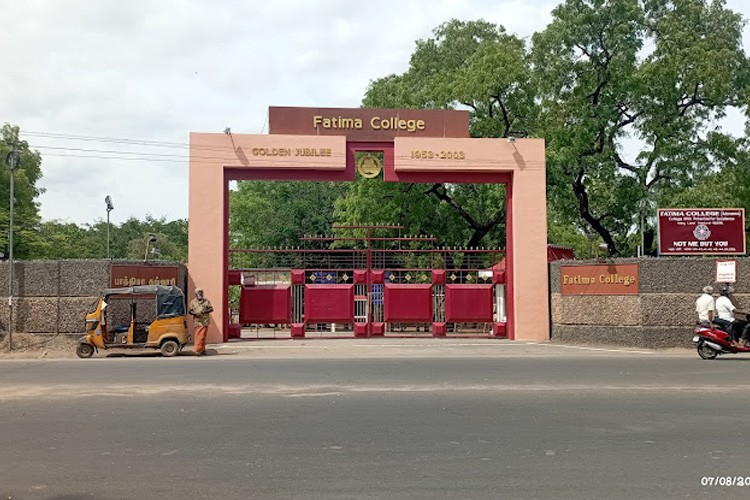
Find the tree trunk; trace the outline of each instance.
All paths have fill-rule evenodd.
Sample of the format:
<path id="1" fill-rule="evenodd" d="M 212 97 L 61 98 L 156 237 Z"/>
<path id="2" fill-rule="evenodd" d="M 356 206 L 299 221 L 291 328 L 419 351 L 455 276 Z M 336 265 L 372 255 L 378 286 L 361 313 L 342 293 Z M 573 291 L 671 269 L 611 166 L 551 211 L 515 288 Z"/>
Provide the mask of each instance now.
<path id="1" fill-rule="evenodd" d="M 614 241 L 610 232 L 602 225 L 601 220 L 594 217 L 590 210 L 588 194 L 583 179 L 585 169 L 581 168 L 572 185 L 578 204 L 579 214 L 591 227 L 595 232 L 601 236 L 608 249 L 609 255 L 614 256 L 618 255 L 619 251 Z"/>

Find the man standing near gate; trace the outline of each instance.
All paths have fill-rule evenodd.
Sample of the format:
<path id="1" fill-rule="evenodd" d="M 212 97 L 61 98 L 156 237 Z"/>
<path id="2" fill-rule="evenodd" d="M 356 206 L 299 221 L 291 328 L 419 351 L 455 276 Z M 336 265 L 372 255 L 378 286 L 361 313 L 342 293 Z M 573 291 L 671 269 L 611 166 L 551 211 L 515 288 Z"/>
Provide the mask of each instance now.
<path id="1" fill-rule="evenodd" d="M 214 310 L 209 300 L 205 298 L 202 288 L 196 288 L 195 293 L 196 297 L 191 302 L 189 308 L 189 313 L 194 317 L 194 351 L 196 355 L 201 356 L 206 355 L 205 349 L 207 332 L 210 321 L 209 314 Z"/>

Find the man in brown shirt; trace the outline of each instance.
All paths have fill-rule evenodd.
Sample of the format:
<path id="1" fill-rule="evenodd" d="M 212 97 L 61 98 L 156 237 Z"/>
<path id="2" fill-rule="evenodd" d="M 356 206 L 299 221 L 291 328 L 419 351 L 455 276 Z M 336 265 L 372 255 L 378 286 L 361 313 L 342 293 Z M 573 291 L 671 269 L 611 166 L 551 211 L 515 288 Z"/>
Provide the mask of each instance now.
<path id="1" fill-rule="evenodd" d="M 209 300 L 204 297 L 204 291 L 200 288 L 196 288 L 195 293 L 196 297 L 191 302 L 189 308 L 189 313 L 194 317 L 194 350 L 195 354 L 201 356 L 206 354 L 205 350 L 207 331 L 210 320 L 209 314 L 214 310 Z"/>

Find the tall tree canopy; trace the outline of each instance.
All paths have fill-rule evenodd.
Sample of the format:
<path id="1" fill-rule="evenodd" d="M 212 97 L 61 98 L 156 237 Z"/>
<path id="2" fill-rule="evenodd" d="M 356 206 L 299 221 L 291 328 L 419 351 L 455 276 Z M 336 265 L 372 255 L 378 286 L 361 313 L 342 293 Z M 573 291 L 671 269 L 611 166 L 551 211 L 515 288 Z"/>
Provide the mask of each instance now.
<path id="1" fill-rule="evenodd" d="M 543 31 L 534 35 L 532 53 L 534 81 L 539 105 L 539 119 L 534 133 L 547 139 L 548 154 L 548 184 L 552 205 L 561 212 L 578 211 L 580 228 L 600 235 L 612 254 L 618 254 L 637 225 L 640 210 L 651 212 L 656 205 L 688 188 L 732 158 L 742 144 L 714 126 L 731 105 L 745 108 L 749 64 L 741 46 L 742 19 L 725 7 L 723 1 L 685 0 L 567 0 L 553 11 L 553 22 Z"/>
<path id="2" fill-rule="evenodd" d="M 454 108 L 459 106 L 471 109 L 471 134 L 476 137 L 528 136 L 534 115 L 534 95 L 529 84 L 531 77 L 524 42 L 516 36 L 507 34 L 504 28 L 484 21 L 467 21 L 451 20 L 434 29 L 434 38 L 418 41 L 407 71 L 401 75 L 391 75 L 374 81 L 370 84 L 362 103 L 363 107 L 419 108 Z"/>
<path id="3" fill-rule="evenodd" d="M 279 181 L 240 181 L 230 195 L 230 216 L 231 248 L 240 248 L 296 247 L 300 245 L 300 237 L 311 234 L 330 233 L 334 220 L 334 204 L 336 199 L 341 196 L 346 188 L 344 184 L 331 182 Z M 242 261 L 243 266 L 255 266 L 260 265 L 259 261 Z"/>
<path id="4" fill-rule="evenodd" d="M 435 29 L 433 38 L 418 41 L 407 72 L 382 78 L 371 83 L 363 100 L 363 107 L 418 108 L 468 108 L 470 112 L 470 130 L 473 137 L 528 136 L 534 113 L 533 93 L 529 91 L 530 73 L 523 40 L 506 33 L 503 28 L 484 21 L 465 21 L 451 20 Z M 408 186 L 386 183 L 367 183 L 367 186 L 353 186 L 337 206 L 344 221 L 351 224 L 366 222 L 378 213 L 378 220 L 397 223 L 405 226 L 407 232 L 425 233 L 437 236 L 441 245 L 504 247 L 505 235 L 505 187 L 500 185 L 468 185 L 446 184 Z M 399 204 L 390 211 L 384 207 Z"/>
<path id="5" fill-rule="evenodd" d="M 132 217 L 120 224 L 112 224 L 109 229 L 110 247 L 109 256 L 114 259 L 143 260 L 146 255 L 147 242 L 151 234 L 157 237 L 156 243 L 148 246 L 149 250 L 148 259 L 187 262 L 187 240 L 188 226 L 185 218 L 167 222 L 165 218 L 156 219 L 148 215 L 143 221 Z M 99 220 L 94 223 L 81 226 L 71 223 L 56 221 L 48 221 L 41 223 L 40 232 L 44 243 L 33 257 L 41 259 L 102 259 L 107 257 L 107 234 L 108 230 L 106 221 Z"/>
<path id="6" fill-rule="evenodd" d="M 413 108 L 458 108 L 470 111 L 470 129 L 472 137 L 545 137 L 547 147 L 549 234 L 551 241 L 585 249 L 592 235 L 604 241 L 613 255 L 635 253 L 642 216 L 652 214 L 656 206 L 680 202 L 693 187 L 705 185 L 706 179 L 727 183 L 746 176 L 741 164 L 748 148 L 744 138 L 734 138 L 717 126 L 730 108 L 747 111 L 750 67 L 741 42 L 743 20 L 720 0 L 566 0 L 553 10 L 553 22 L 532 37 L 530 45 L 489 22 L 450 20 L 434 29 L 434 37 L 417 42 L 407 71 L 372 81 L 361 104 L 366 107 Z M 337 222 L 354 224 L 374 221 L 401 223 L 408 232 L 434 233 L 447 245 L 501 245 L 504 240 L 504 187 L 491 185 L 404 185 L 367 181 L 349 186 L 345 195 L 335 203 Z M 653 216 L 645 221 L 646 246 L 651 248 L 654 238 Z"/>
<path id="7" fill-rule="evenodd" d="M 44 191 L 36 185 L 42 176 L 41 165 L 41 156 L 38 151 L 30 151 L 27 142 L 19 139 L 20 127 L 4 124 L 0 129 L 0 200 L 4 201 L 0 209 L 0 227 L 6 228 L 0 235 L 0 250 L 7 256 L 9 251 L 10 201 L 10 173 L 5 164 L 7 153 L 14 148 L 19 154 L 19 162 L 17 168 L 12 174 L 14 178 L 14 257 L 21 259 L 29 259 L 38 253 L 44 244 L 39 232 L 40 219 L 37 197 Z"/>
<path id="8" fill-rule="evenodd" d="M 556 242 L 582 247 L 588 233 L 602 238 L 612 255 L 634 252 L 641 215 L 653 213 L 655 207 L 679 198 L 680 194 L 735 163 L 746 146 L 744 138 L 734 138 L 716 126 L 731 107 L 747 110 L 750 66 L 742 47 L 743 20 L 720 0 L 566 0 L 553 10 L 553 22 L 534 36 L 530 47 L 498 26 L 482 21 L 450 21 L 436 28 L 433 39 L 418 41 L 407 72 L 373 81 L 363 101 L 363 106 L 464 108 L 470 111 L 472 137 L 545 137 L 547 145 L 550 236 Z M 467 188 L 460 185 L 422 191 L 455 208 L 461 225 L 473 226 L 453 196 Z M 646 221 L 647 248 L 654 241 L 653 219 Z"/>

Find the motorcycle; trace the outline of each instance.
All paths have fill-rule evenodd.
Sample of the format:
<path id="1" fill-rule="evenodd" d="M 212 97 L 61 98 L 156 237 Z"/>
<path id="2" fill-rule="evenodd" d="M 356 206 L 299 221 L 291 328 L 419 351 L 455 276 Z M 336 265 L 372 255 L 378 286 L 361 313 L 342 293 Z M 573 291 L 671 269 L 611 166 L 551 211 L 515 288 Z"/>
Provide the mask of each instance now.
<path id="1" fill-rule="evenodd" d="M 693 342 L 696 344 L 698 355 L 703 359 L 709 360 L 714 359 L 721 354 L 750 353 L 750 345 L 743 347 L 732 345 L 733 336 L 715 326 L 710 327 L 697 326 L 694 330 Z"/>

